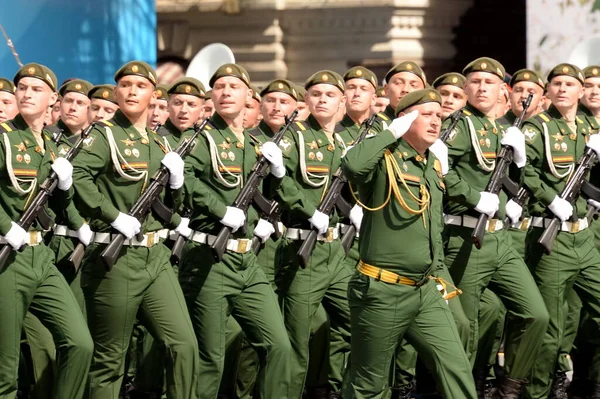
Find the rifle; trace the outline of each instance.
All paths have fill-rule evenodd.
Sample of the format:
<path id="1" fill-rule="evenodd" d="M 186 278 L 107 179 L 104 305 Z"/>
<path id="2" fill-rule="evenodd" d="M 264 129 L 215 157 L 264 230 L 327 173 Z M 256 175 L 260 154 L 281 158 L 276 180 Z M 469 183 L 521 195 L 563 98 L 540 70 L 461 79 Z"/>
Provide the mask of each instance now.
<path id="1" fill-rule="evenodd" d="M 496 161 L 496 167 L 485 190 L 485 191 L 496 195 L 499 193 L 503 186 L 510 186 L 509 178 L 507 175 L 507 169 L 513 161 L 514 152 L 511 146 L 503 145 Z M 489 218 L 488 214 L 480 214 L 471 237 L 476 248 L 479 249 L 482 247 L 486 228 Z M 526 100 L 522 102 L 523 110 L 520 116 L 514 121 L 513 126 L 519 128 L 521 127 L 525 115 L 534 96 L 530 93 Z"/>
<path id="2" fill-rule="evenodd" d="M 160 202 L 159 197 L 168 181 L 170 173 L 166 166 L 162 165 L 152 177 L 151 182 L 132 207 L 128 214 L 142 223 L 150 212 L 154 210 L 159 217 L 166 222 L 170 222 L 173 212 Z M 107 271 L 110 271 L 114 265 L 120 253 L 125 240 L 125 236 L 119 233 L 114 237 L 101 254 L 103 260 Z M 209 119 L 205 119 L 200 125 L 194 124 L 194 134 L 187 139 L 183 139 L 175 151 L 181 158 L 185 158 L 191 151 L 195 141 L 198 136 L 204 129 Z M 143 237 L 143 233 L 140 232 L 137 237 L 139 241 Z"/>
<path id="3" fill-rule="evenodd" d="M 21 216 L 17 224 L 27 232 L 41 213 L 46 213 L 44 207 L 57 186 L 58 182 L 58 175 L 52 170 L 49 175 L 39 187 L 39 191 L 32 201 L 31 204 Z M 64 158 L 68 161 L 71 162 L 79 152 L 83 142 L 89 135 L 95 124 L 91 124 L 87 129 L 81 133 L 81 136 L 77 142 L 67 153 Z M 13 249 L 10 245 L 4 244 L 0 252 L 0 274 L 7 268 L 7 261 Z"/>
<path id="4" fill-rule="evenodd" d="M 343 173 L 340 166 L 333 176 L 332 182 L 329 189 L 318 206 L 317 210 L 329 216 L 336 205 L 344 215 L 349 215 L 351 207 L 341 196 L 342 190 L 348 182 L 347 178 Z M 301 267 L 306 269 L 310 257 L 316 245 L 318 238 L 318 231 L 313 228 L 303 242 L 299 249 L 297 254 L 299 258 Z M 368 134 L 376 119 L 376 115 L 373 115 L 364 122 L 365 126 L 353 144 L 356 145 L 363 141 Z M 345 246 L 346 253 L 351 246 L 356 234 L 356 229 L 352 222 L 342 240 Z"/>
<path id="5" fill-rule="evenodd" d="M 442 142 L 446 143 L 451 133 L 455 128 L 458 122 L 462 116 L 463 114 L 462 109 L 461 109 L 451 114 L 450 118 L 451 122 L 445 130 L 441 132 L 439 138 Z"/>
<path id="6" fill-rule="evenodd" d="M 261 181 L 268 175 L 269 162 L 262 154 L 256 163 L 253 167 L 252 171 L 245 184 L 231 205 L 240 209 L 246 213 L 253 202 L 265 215 L 272 215 L 276 213 L 279 206 L 277 202 L 268 200 L 258 189 Z M 227 226 L 223 226 L 220 231 L 211 247 L 214 256 L 217 262 L 220 262 L 226 250 L 228 241 L 232 234 L 232 229 Z M 273 137 L 271 141 L 278 145 L 285 133 L 289 128 L 299 113 L 295 109 L 290 116 L 285 118 L 285 123 L 282 127 Z M 277 237 L 281 234 L 277 228 L 277 224 L 275 224 L 276 232 Z M 247 227 L 243 226 L 240 231 L 244 232 Z M 258 241 L 253 240 L 253 245 L 258 245 Z"/>
<path id="7" fill-rule="evenodd" d="M 180 264 L 182 256 L 183 247 L 185 246 L 186 241 L 185 237 L 180 234 L 178 234 L 176 239 L 172 248 L 171 262 L 174 264 Z M 187 218 L 188 218 L 193 214 L 190 208 L 186 208 L 181 216 Z"/>
<path id="8" fill-rule="evenodd" d="M 600 199 L 599 190 L 586 180 L 586 177 L 593 165 L 597 157 L 595 151 L 588 147 L 586 147 L 585 151 L 581 158 L 577 161 L 577 167 L 566 184 L 560 195 L 561 198 L 572 204 L 577 200 L 581 192 L 596 200 Z M 555 239 L 561 226 L 562 222 L 557 216 L 554 216 L 551 222 L 546 228 L 538 240 L 538 243 L 543 247 L 545 254 L 550 254 Z M 570 220 L 577 223 L 578 219 L 574 213 Z M 588 220 L 590 215 L 590 211 L 588 211 Z M 592 216 L 595 210 L 591 210 Z"/>

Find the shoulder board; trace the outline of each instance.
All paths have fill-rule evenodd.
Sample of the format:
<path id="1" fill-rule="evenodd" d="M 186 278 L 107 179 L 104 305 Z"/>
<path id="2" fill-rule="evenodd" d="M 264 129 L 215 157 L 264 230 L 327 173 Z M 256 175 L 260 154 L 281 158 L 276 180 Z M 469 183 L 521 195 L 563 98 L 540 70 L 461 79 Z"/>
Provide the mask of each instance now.
<path id="1" fill-rule="evenodd" d="M 501 126 L 511 125 L 510 121 L 505 117 L 503 115 L 503 117 L 496 119 L 497 126 L 498 125 L 503 125 Z"/>
<path id="2" fill-rule="evenodd" d="M 170 132 L 163 126 L 161 126 L 158 130 L 158 131 L 154 131 L 152 132 L 161 136 L 169 136 L 170 134 Z"/>
<path id="3" fill-rule="evenodd" d="M 7 133 L 12 131 L 15 130 L 15 126 L 9 121 L 1 123 L 0 124 L 0 133 Z"/>
<path id="4" fill-rule="evenodd" d="M 258 127 L 253 127 L 255 128 L 248 129 L 247 131 L 250 136 L 254 137 L 258 137 L 262 136 L 262 132 L 261 131 Z"/>
<path id="5" fill-rule="evenodd" d="M 389 119 L 389 117 L 382 112 L 381 112 L 377 114 L 377 117 L 385 121 L 388 121 Z"/>
<path id="6" fill-rule="evenodd" d="M 306 122 L 302 121 L 295 121 L 294 123 L 301 129 L 299 130 L 305 131 L 309 129 L 309 128 Z"/>
<path id="7" fill-rule="evenodd" d="M 61 129 L 57 126 L 55 125 L 49 125 L 51 126 L 46 126 L 44 129 L 53 135 L 59 134 Z"/>
<path id="8" fill-rule="evenodd" d="M 545 111 L 534 116 L 533 117 L 532 119 L 536 120 L 541 123 L 546 123 L 550 122 L 551 119 L 546 113 Z"/>
<path id="9" fill-rule="evenodd" d="M 346 130 L 346 129 L 341 123 L 337 123 L 334 128 L 334 133 L 340 133 Z"/>
<path id="10" fill-rule="evenodd" d="M 462 113 L 468 116 L 472 116 L 472 113 L 469 111 L 465 109 L 462 109 Z"/>
<path id="11" fill-rule="evenodd" d="M 67 141 L 74 145 L 76 144 L 80 136 L 78 133 L 77 135 L 73 135 L 67 138 Z"/>
<path id="12" fill-rule="evenodd" d="M 96 121 L 97 125 L 104 127 L 114 127 L 114 124 L 109 121 L 99 121 L 101 122 L 97 122 Z"/>

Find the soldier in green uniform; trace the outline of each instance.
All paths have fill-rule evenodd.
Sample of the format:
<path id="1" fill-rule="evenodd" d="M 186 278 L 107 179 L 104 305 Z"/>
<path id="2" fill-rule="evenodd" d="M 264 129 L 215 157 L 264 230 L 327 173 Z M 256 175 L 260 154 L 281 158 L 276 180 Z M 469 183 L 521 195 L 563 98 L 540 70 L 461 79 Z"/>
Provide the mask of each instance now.
<path id="1" fill-rule="evenodd" d="M 296 122 L 280 143 L 287 172 L 276 191 L 284 207 L 282 219 L 287 228 L 277 254 L 276 273 L 277 291 L 283 304 L 284 316 L 292 347 L 291 374 L 291 387 L 288 398 L 300 399 L 305 381 L 309 358 L 309 343 L 312 323 L 321 302 L 329 317 L 331 328 L 340 331 L 347 331 L 346 341 L 338 353 L 343 356 L 349 352 L 349 311 L 346 298 L 347 284 L 351 272 L 342 264 L 343 251 L 340 244 L 337 212 L 327 216 L 316 209 L 328 187 L 333 174 L 339 168 L 344 143 L 336 131 L 336 115 L 345 102 L 343 78 L 335 72 L 324 70 L 313 74 L 305 83 L 306 94 L 305 99 L 311 113 L 306 121 Z M 305 269 L 300 268 L 297 252 L 311 228 L 319 231 L 318 241 Z M 341 388 L 342 370 L 331 369 L 329 378 L 332 393 L 336 395 Z"/>
<path id="2" fill-rule="evenodd" d="M 157 134 L 147 128 L 149 101 L 155 95 L 156 74 L 150 66 L 140 61 L 132 61 L 120 68 L 115 75 L 116 87 L 115 96 L 120 108 L 111 120 L 99 123 L 91 133 L 74 164 L 75 187 L 82 205 L 80 209 L 82 216 L 89 218 L 92 229 L 96 232 L 83 260 L 81 284 L 86 300 L 88 322 L 95 344 L 94 358 L 90 371 L 87 398 L 118 398 L 124 372 L 125 358 L 136 316 L 140 318 L 154 338 L 169 348 L 166 364 L 167 394 L 168 398 L 196 398 L 198 394 L 198 347 L 183 295 L 170 263 L 170 250 L 162 243 L 169 232 L 152 212 L 142 223 L 127 213 L 162 163 L 170 170 L 167 192 L 164 196 L 168 205 L 177 204 L 183 193 L 183 161 L 176 153 L 168 151 Z M 112 270 L 107 271 L 100 255 L 117 233 L 126 236 L 125 243 Z"/>
<path id="3" fill-rule="evenodd" d="M 295 85 L 296 92 L 298 93 L 298 97 L 297 106 L 298 114 L 295 121 L 304 121 L 309 117 L 310 112 L 305 101 L 306 91 L 303 85 Z"/>
<path id="4" fill-rule="evenodd" d="M 165 123 L 169 116 L 168 105 L 168 91 L 169 87 L 162 84 L 156 85 L 156 97 L 151 99 L 148 109 L 148 117 L 147 126 L 152 129 L 156 129 L 159 124 L 162 125 Z"/>
<path id="5" fill-rule="evenodd" d="M 199 138 L 192 152 L 186 161 L 186 206 L 193 211 L 190 221 L 191 234 L 182 263 L 179 278 L 186 298 L 200 348 L 201 375 L 199 385 L 201 398 L 216 398 L 222 376 L 227 322 L 230 316 L 234 317 L 259 356 L 261 366 L 258 378 L 257 389 L 259 397 L 286 398 L 289 387 L 289 355 L 291 350 L 275 294 L 256 258 L 253 237 L 257 236 L 264 242 L 274 230 L 270 223 L 259 217 L 258 211 L 251 205 L 246 215 L 241 209 L 230 206 L 256 163 L 258 150 L 272 161 L 271 172 L 275 179 L 281 179 L 285 173 L 281 153 L 274 143 L 267 143 L 260 147 L 256 146 L 242 126 L 244 105 L 251 95 L 249 76 L 245 69 L 235 64 L 225 64 L 216 71 L 210 81 L 216 111 L 203 135 Z M 223 226 L 231 227 L 234 234 L 227 244 L 227 250 L 220 262 L 214 261 L 210 246 Z M 248 229 L 238 231 L 245 223 Z"/>
<path id="6" fill-rule="evenodd" d="M 252 98 L 246 102 L 244 114 L 244 120 L 243 125 L 245 129 L 248 129 L 256 127 L 260 121 L 261 117 L 260 109 L 261 101 L 261 96 L 259 90 L 255 86 L 251 85 L 252 94 Z"/>
<path id="7" fill-rule="evenodd" d="M 441 75 L 433 81 L 432 86 L 435 89 L 439 92 L 442 99 L 442 115 L 445 120 L 448 116 L 456 111 L 463 108 L 466 104 L 467 98 L 464 89 L 465 77 L 461 74 L 457 72 L 450 72 Z"/>
<path id="8" fill-rule="evenodd" d="M 15 96 L 15 87 L 13 83 L 9 80 L 5 78 L 0 78 L 0 123 L 5 122 L 14 118 L 18 113 L 18 109 Z"/>
<path id="9" fill-rule="evenodd" d="M 527 235 L 526 259 L 543 297 L 550 315 L 550 321 L 525 397 L 530 398 L 545 398 L 549 395 L 564 332 L 569 291 L 572 287 L 583 301 L 585 311 L 590 317 L 592 330 L 587 332 L 578 351 L 580 355 L 576 363 L 575 379 L 572 384 L 573 394 L 584 397 L 599 392 L 599 380 L 595 377 L 600 366 L 592 359 L 597 344 L 588 334 L 597 335 L 598 328 L 597 324 L 600 300 L 598 281 L 600 274 L 599 254 L 592 241 L 593 233 L 588 227 L 588 221 L 585 217 L 587 206 L 585 199 L 579 198 L 573 206 L 559 196 L 579 157 L 583 154 L 586 143 L 595 149 L 596 136 L 593 129 L 578 113 L 578 101 L 583 95 L 584 76 L 579 68 L 570 64 L 560 64 L 552 69 L 548 77 L 548 96 L 553 102 L 548 110 L 526 121 L 523 128 L 527 143 L 527 154 L 529 162 L 525 168 L 524 184 L 530 192 L 529 212 L 532 218 L 532 226 Z M 554 215 L 563 221 L 550 254 L 546 256 L 537 242 L 547 223 Z M 581 219 L 575 223 L 570 222 L 572 215 Z M 581 374 L 576 372 L 580 362 L 582 367 Z"/>
<path id="10" fill-rule="evenodd" d="M 438 137 L 441 125 L 441 97 L 432 89 L 414 91 L 404 96 L 396 105 L 400 117 L 392 121 L 389 128 L 351 148 L 342 160 L 344 171 L 352 183 L 357 185 L 366 212 L 361 226 L 360 261 L 349 285 L 348 295 L 351 308 L 352 336 L 352 357 L 349 383 L 344 393 L 345 398 L 386 398 L 389 394 L 388 377 L 395 350 L 403 337 L 416 347 L 430 369 L 434 371 L 439 388 L 447 398 L 476 398 L 475 389 L 471 375 L 469 361 L 465 353 L 450 309 L 435 284 L 443 280 L 433 277 L 436 270 L 441 269 L 443 260 L 442 229 L 442 200 L 444 188 L 442 176 L 447 170 L 447 157 L 441 154 L 439 160 L 429 148 Z M 410 242 L 410 246 L 398 246 L 400 242 Z"/>
<path id="11" fill-rule="evenodd" d="M 212 99 L 212 90 L 207 90 L 206 92 L 204 106 L 204 112 L 202 118 L 202 119 L 211 118 L 215 111 L 214 103 Z"/>
<path id="12" fill-rule="evenodd" d="M 0 194 L 0 231 L 3 245 L 9 245 L 15 249 L 8 260 L 7 268 L 0 276 L 0 318 L 4 324 L 0 332 L 0 344 L 3 354 L 3 361 L 0 367 L 0 398 L 14 398 L 17 390 L 17 370 L 19 359 L 19 346 L 22 324 L 28 310 L 52 332 L 57 350 L 56 383 L 53 397 L 68 398 L 82 398 L 92 353 L 93 345 L 82 314 L 73 295 L 64 278 L 54 266 L 53 252 L 43 243 L 41 226 L 35 223 L 28 233 L 16 223 L 29 201 L 52 169 L 58 174 L 58 187 L 48 203 L 57 214 L 63 215 L 72 198 L 72 165 L 62 158 L 57 158 L 58 150 L 52 141 L 49 133 L 43 131 L 43 123 L 47 108 L 57 99 L 56 86 L 56 77 L 52 71 L 43 65 L 32 63 L 22 67 L 14 77 L 19 114 L 13 119 L 0 125 L 2 133 L 0 175 L 4 180 Z"/>
<path id="13" fill-rule="evenodd" d="M 107 120 L 112 118 L 118 108 L 118 105 L 114 96 L 114 85 L 98 85 L 91 88 L 88 93 L 88 96 L 90 100 L 90 105 L 88 113 L 88 121 L 89 123 Z"/>
<path id="14" fill-rule="evenodd" d="M 377 88 L 376 93 L 376 97 L 375 102 L 371 109 L 372 114 L 377 114 L 384 111 L 385 109 L 389 104 L 389 99 L 386 97 L 385 92 L 385 87 L 381 86 Z"/>
<path id="15" fill-rule="evenodd" d="M 444 234 L 446 243 L 445 260 L 455 283 L 464 292 L 459 298 L 471 325 L 471 333 L 467 353 L 474 365 L 479 334 L 478 321 L 481 296 L 487 286 L 498 295 L 511 314 L 511 323 L 508 327 L 505 351 L 505 362 L 506 374 L 496 393 L 497 397 L 518 398 L 531 370 L 541 343 L 540 338 L 547 327 L 548 315 L 534 281 L 523 260 L 512 246 L 510 237 L 503 227 L 504 208 L 506 197 L 503 191 L 497 195 L 485 191 L 496 164 L 495 159 L 502 145 L 513 147 L 515 163 L 521 169 L 526 162 L 523 136 L 518 129 L 508 129 L 506 133 L 494 119 L 498 96 L 503 85 L 504 67 L 494 59 L 483 57 L 468 64 L 462 72 L 466 77 L 465 90 L 468 100 L 461 119 L 448 139 L 450 169 L 444 180 L 446 185 L 448 202 L 445 207 L 445 227 Z M 486 227 L 484 246 L 478 250 L 474 247 L 471 237 L 476 222 L 480 214 L 486 214 L 490 217 Z M 477 370 L 485 365 L 478 364 L 474 370 L 475 375 L 486 375 L 487 371 Z"/>

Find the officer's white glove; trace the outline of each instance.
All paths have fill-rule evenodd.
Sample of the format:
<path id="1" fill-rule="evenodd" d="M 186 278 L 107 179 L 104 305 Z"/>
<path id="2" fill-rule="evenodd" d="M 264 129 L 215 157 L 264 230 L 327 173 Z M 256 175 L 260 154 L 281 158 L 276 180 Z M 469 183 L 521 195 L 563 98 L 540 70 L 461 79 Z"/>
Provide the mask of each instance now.
<path id="1" fill-rule="evenodd" d="M 363 216 L 363 208 L 359 205 L 357 204 L 353 206 L 353 207 L 350 211 L 349 218 L 352 223 L 356 228 L 357 231 L 360 231 L 361 224 Z"/>
<path id="2" fill-rule="evenodd" d="M 11 247 L 16 250 L 20 249 L 27 242 L 28 234 L 24 229 L 15 222 L 11 222 L 12 227 L 4 237 Z"/>
<path id="3" fill-rule="evenodd" d="M 556 195 L 554 199 L 548 207 L 561 221 L 566 221 L 572 216 L 573 212 L 573 206 L 567 201 L 563 199 Z"/>
<path id="4" fill-rule="evenodd" d="M 115 220 L 110 225 L 121 233 L 128 239 L 130 239 L 140 232 L 141 228 L 140 222 L 135 218 L 125 213 L 119 212 L 119 214 Z"/>
<path id="5" fill-rule="evenodd" d="M 587 202 L 590 205 L 595 208 L 595 212 L 599 212 L 600 210 L 600 202 L 597 201 L 592 199 L 588 199 Z"/>
<path id="6" fill-rule="evenodd" d="M 182 187 L 184 183 L 184 162 L 180 155 L 175 152 L 171 151 L 166 154 L 161 161 L 164 166 L 168 168 L 170 174 L 169 179 L 169 184 L 171 189 L 176 190 Z"/>
<path id="7" fill-rule="evenodd" d="M 512 147 L 514 156 L 514 162 L 518 168 L 525 167 L 526 161 L 525 139 L 524 135 L 517 127 L 511 126 L 506 131 L 501 141 L 501 144 Z"/>
<path id="8" fill-rule="evenodd" d="M 271 165 L 271 173 L 274 177 L 278 178 L 282 178 L 285 174 L 285 168 L 283 162 L 283 158 L 281 149 L 274 142 L 268 141 L 261 146 L 260 149 L 261 152 Z"/>
<path id="9" fill-rule="evenodd" d="M 498 195 L 487 192 L 480 192 L 481 197 L 475 209 L 477 211 L 483 214 L 488 215 L 490 219 L 495 215 L 499 208 L 499 199 Z"/>
<path id="10" fill-rule="evenodd" d="M 402 137 L 408 130 L 413 122 L 419 115 L 419 110 L 415 110 L 407 114 L 397 118 L 393 120 L 387 129 L 391 131 L 395 138 L 398 139 Z"/>
<path id="11" fill-rule="evenodd" d="M 257 225 L 254 230 L 254 235 L 260 238 L 263 243 L 267 241 L 271 235 L 275 232 L 275 228 L 274 227 L 271 223 L 264 219 L 260 219 Z"/>
<path id="12" fill-rule="evenodd" d="M 89 225 L 84 223 L 76 232 L 78 238 L 80 242 L 84 244 L 86 247 L 90 244 L 94 234 L 91 230 L 89 226 Z"/>
<path id="13" fill-rule="evenodd" d="M 441 167 L 441 172 L 444 177 L 447 174 L 449 169 L 448 156 L 448 149 L 446 145 L 438 138 L 429 148 L 429 149 L 438 159 L 440 163 Z"/>
<path id="14" fill-rule="evenodd" d="M 73 177 L 72 179 L 73 169 L 72 164 L 66 159 L 62 157 L 58 157 L 52 164 L 51 167 L 53 171 L 57 174 L 58 179 L 58 183 L 57 185 L 60 190 L 65 191 L 69 190 L 73 183 Z"/>
<path id="15" fill-rule="evenodd" d="M 523 211 L 523 208 L 513 200 L 511 200 L 506 203 L 505 209 L 506 215 L 510 218 L 511 224 L 517 223 L 520 219 Z"/>
<path id="16" fill-rule="evenodd" d="M 220 221 L 222 224 L 231 228 L 233 233 L 237 230 L 244 225 L 246 218 L 245 212 L 238 208 L 234 207 L 227 206 L 226 214 L 224 216 Z"/>
<path id="17" fill-rule="evenodd" d="M 311 224 L 318 232 L 321 235 L 326 233 L 328 229 L 329 225 L 329 216 L 317 210 L 315 210 L 314 214 L 308 220 Z"/>
<path id="18" fill-rule="evenodd" d="M 179 225 L 175 228 L 175 232 L 182 236 L 186 237 L 190 237 L 192 233 L 192 230 L 188 227 L 190 222 L 189 218 L 182 217 Z"/>
<path id="19" fill-rule="evenodd" d="M 593 135 L 589 135 L 589 139 L 586 145 L 588 147 L 594 150 L 598 158 L 600 159 L 600 134 L 591 134 Z"/>

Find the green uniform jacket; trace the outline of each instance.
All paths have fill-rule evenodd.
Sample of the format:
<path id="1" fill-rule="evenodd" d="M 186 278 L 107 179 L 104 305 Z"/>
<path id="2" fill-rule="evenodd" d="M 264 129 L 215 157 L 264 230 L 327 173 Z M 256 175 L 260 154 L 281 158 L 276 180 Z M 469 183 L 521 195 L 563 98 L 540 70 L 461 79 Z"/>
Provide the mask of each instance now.
<path id="1" fill-rule="evenodd" d="M 505 130 L 512 126 L 517 118 L 517 117 L 512 110 L 510 110 L 502 117 L 497 119 L 496 123 L 501 125 L 504 129 Z"/>
<path id="2" fill-rule="evenodd" d="M 180 141 L 182 136 L 189 133 L 193 134 L 193 127 L 191 127 L 182 132 L 172 123 L 168 118 L 164 125 L 160 127 L 156 133 L 160 136 L 163 144 L 171 151 L 175 151 Z"/>
<path id="3" fill-rule="evenodd" d="M 330 143 L 328 137 L 314 117 L 310 115 L 305 122 L 295 122 L 291 129 L 287 131 L 279 145 L 282 151 L 287 174 L 279 181 L 279 185 L 274 187 L 284 206 L 282 219 L 287 227 L 309 229 L 311 224 L 307 221 L 314 213 L 330 185 L 334 174 L 339 167 L 344 145 L 334 137 L 334 144 Z M 337 213 L 335 210 L 330 216 L 330 226 L 335 226 L 338 221 Z"/>
<path id="4" fill-rule="evenodd" d="M 79 210 L 83 217 L 90 220 L 90 228 L 96 232 L 107 232 L 111 230 L 110 223 L 114 221 L 120 212 L 128 213 L 147 185 L 155 172 L 160 168 L 162 159 L 167 151 L 158 135 L 146 127 L 147 139 L 142 136 L 119 109 L 111 120 L 97 123 L 82 147 L 81 151 L 74 161 L 74 184 L 80 204 Z M 160 195 L 166 205 L 177 208 L 176 204 L 180 204 L 183 193 L 182 189 L 175 191 L 170 190 L 167 182 L 167 189 Z M 142 225 L 142 232 L 156 231 L 163 228 L 163 223 L 151 212 Z M 140 180 L 133 180 L 130 176 L 141 176 Z M 111 152 L 110 140 L 114 145 L 114 152 Z"/>
<path id="5" fill-rule="evenodd" d="M 529 213 L 533 216 L 542 216 L 553 217 L 552 211 L 547 210 L 547 206 L 553 201 L 556 195 L 560 195 L 568 179 L 571 170 L 574 170 L 576 162 L 584 153 L 588 135 L 594 130 L 580 117 L 576 117 L 577 132 L 572 132 L 560 112 L 552 105 L 548 110 L 525 121 L 522 130 L 526 138 L 527 163 L 524 169 L 524 184 L 530 192 Z M 585 216 L 587 209 L 587 202 L 580 196 L 574 205 L 574 214 L 581 218 Z M 546 125 L 547 133 L 543 132 Z"/>
<path id="6" fill-rule="evenodd" d="M 418 198 L 422 198 L 420 191 L 422 184 L 431 195 L 429 206 L 423 216 L 410 213 L 401 206 L 392 194 L 390 201 L 383 209 L 376 211 L 365 210 L 361 228 L 361 238 L 359 244 L 360 257 L 364 262 L 413 278 L 420 279 L 425 274 L 442 267 L 443 257 L 442 231 L 443 227 L 442 208 L 444 186 L 442 180 L 439 162 L 432 153 L 428 151 L 426 161 L 404 140 L 397 141 L 390 132 L 384 132 L 365 140 L 351 149 L 341 161 L 344 172 L 351 182 L 358 185 L 360 196 L 366 206 L 372 208 L 381 206 L 388 196 L 388 176 L 384 158 L 385 151 L 389 150 L 400 167 L 405 184 L 398 178 L 397 182 L 401 193 L 408 206 L 413 209 L 420 208 L 415 200 L 409 195 L 409 191 Z"/>
<path id="7" fill-rule="evenodd" d="M 33 133 L 20 114 L 13 120 L 0 124 L 1 139 L 0 144 L 0 180 L 5 183 L 0 187 L 0 235 L 6 235 L 12 226 L 11 221 L 17 222 L 22 214 L 38 191 L 39 185 L 49 176 L 51 169 L 51 165 L 58 154 L 58 149 L 52 141 L 50 133 L 43 131 L 42 136 L 44 140 L 45 152 L 43 153 L 37 144 Z M 57 188 L 49 200 L 48 204 L 55 214 L 68 219 L 67 209 L 71 203 L 74 191 L 72 187 L 67 191 L 63 191 Z M 18 192 L 11 180 L 11 174 L 23 190 L 27 191 L 33 183 L 34 187 L 27 193 L 23 194 Z M 38 231 L 42 229 L 37 222 L 32 225 L 31 230 Z"/>
<path id="8" fill-rule="evenodd" d="M 468 103 L 463 110 L 464 116 L 460 119 L 455 128 L 450 134 L 447 141 L 449 162 L 449 171 L 444 179 L 446 185 L 448 202 L 445 206 L 445 213 L 451 215 L 460 215 L 465 214 L 476 217 L 480 214 L 474 210 L 480 199 L 480 192 L 485 191 L 493 172 L 495 159 L 501 147 L 500 143 L 504 130 L 500 123 L 496 126 L 479 111 Z M 506 194 L 502 190 L 499 195 L 500 199 L 499 217 L 504 218 L 504 208 L 507 198 Z M 441 130 L 450 124 L 450 120 L 446 119 Z M 486 171 L 481 165 L 492 169 Z M 472 123 L 472 130 L 469 124 L 469 119 Z"/>
<path id="9" fill-rule="evenodd" d="M 251 172 L 258 158 L 255 142 L 250 138 L 248 131 L 244 131 L 244 143 L 239 142 L 236 136 L 219 114 L 215 113 L 211 118 L 204 131 L 199 137 L 190 155 L 186 158 L 185 169 L 185 206 L 193 211 L 189 225 L 191 229 L 215 235 L 220 231 L 223 226 L 219 221 L 225 216 L 227 206 L 231 206 Z M 233 235 L 237 238 L 252 238 L 253 230 L 260 216 L 254 206 L 250 206 L 247 213 L 247 230 L 245 235 L 240 229 Z"/>
<path id="10" fill-rule="evenodd" d="M 386 129 L 386 128 L 396 117 L 395 113 L 395 109 L 388 105 L 383 112 L 378 113 L 378 117 L 372 127 L 371 132 L 375 134 L 381 132 Z"/>

